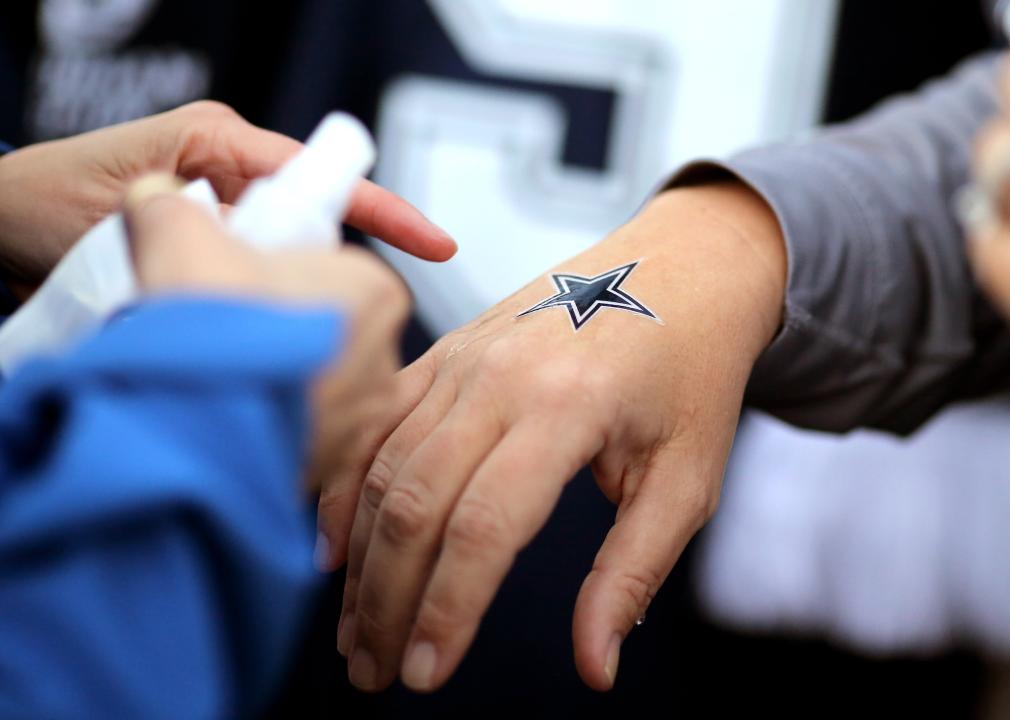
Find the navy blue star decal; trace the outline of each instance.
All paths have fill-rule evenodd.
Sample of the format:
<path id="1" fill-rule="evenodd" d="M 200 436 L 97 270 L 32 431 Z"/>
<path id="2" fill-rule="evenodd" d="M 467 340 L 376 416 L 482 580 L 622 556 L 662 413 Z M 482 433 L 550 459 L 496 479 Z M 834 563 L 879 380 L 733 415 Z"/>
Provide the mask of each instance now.
<path id="1" fill-rule="evenodd" d="M 639 263 L 637 261 L 608 271 L 594 277 L 585 277 L 573 274 L 553 273 L 551 277 L 559 292 L 521 313 L 516 317 L 520 317 L 552 307 L 562 307 L 566 308 L 576 332 L 603 308 L 611 308 L 643 315 L 658 321 L 658 316 L 620 287 Z"/>

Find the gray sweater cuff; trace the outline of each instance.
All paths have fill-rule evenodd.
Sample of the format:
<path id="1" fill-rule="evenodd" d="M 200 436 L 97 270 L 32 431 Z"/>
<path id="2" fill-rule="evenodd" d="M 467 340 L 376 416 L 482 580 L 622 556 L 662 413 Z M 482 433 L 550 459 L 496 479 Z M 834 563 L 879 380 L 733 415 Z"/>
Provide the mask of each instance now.
<path id="1" fill-rule="evenodd" d="M 756 363 L 748 389 L 748 402 L 798 424 L 813 424 L 824 429 L 840 431 L 857 424 L 856 407 L 846 413 L 844 397 L 830 397 L 833 392 L 845 394 L 867 369 L 866 356 L 875 352 L 871 342 L 877 325 L 879 271 L 887 264 L 879 257 L 881 245 L 870 212 L 855 183 L 849 182 L 839 170 L 805 147 L 784 145 L 748 151 L 729 161 L 701 160 L 684 167 L 666 184 L 665 190 L 733 178 L 746 184 L 768 203 L 780 224 L 787 248 L 788 274 L 782 325 L 775 338 Z M 805 389 L 815 386 L 821 389 L 823 401 L 833 406 L 832 414 L 819 413 L 815 422 L 803 410 L 809 399 Z M 839 217 L 845 218 L 846 237 L 840 237 Z"/>
<path id="2" fill-rule="evenodd" d="M 706 183 L 717 177 L 738 179 L 763 197 L 775 212 L 785 239 L 789 261 L 783 328 L 755 366 L 748 392 L 748 401 L 793 423 L 835 431 L 866 425 L 902 432 L 911 431 L 945 403 L 1003 386 L 1010 366 L 1010 340 L 1005 323 L 980 295 L 967 262 L 963 233 L 952 212 L 952 198 L 969 179 L 969 158 L 974 137 L 997 110 L 998 54 L 984 54 L 965 62 L 945 78 L 928 84 L 916 93 L 891 100 L 852 123 L 822 130 L 813 139 L 744 152 L 727 162 L 697 162 L 680 171 L 666 187 Z"/>

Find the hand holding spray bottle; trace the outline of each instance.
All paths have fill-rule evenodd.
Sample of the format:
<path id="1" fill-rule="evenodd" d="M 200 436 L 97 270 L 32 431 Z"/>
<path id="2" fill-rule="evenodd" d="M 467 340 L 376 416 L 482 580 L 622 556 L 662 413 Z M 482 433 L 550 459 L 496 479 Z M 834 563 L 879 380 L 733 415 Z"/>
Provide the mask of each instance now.
<path id="1" fill-rule="evenodd" d="M 354 117 L 336 112 L 326 117 L 307 142 L 304 149 L 274 175 L 253 182 L 224 222 L 233 233 L 261 251 L 271 251 L 295 247 L 334 248 L 340 243 L 339 222 L 345 216 L 356 184 L 370 170 L 375 160 L 375 146 L 367 130 Z M 122 215 L 113 215 L 95 226 L 69 251 L 30 300 L 0 327 L 0 372 L 6 375 L 23 359 L 60 350 L 102 324 L 110 315 L 136 299 L 138 294 Z M 219 216 L 218 199 L 207 180 L 190 183 L 183 194 Z"/>

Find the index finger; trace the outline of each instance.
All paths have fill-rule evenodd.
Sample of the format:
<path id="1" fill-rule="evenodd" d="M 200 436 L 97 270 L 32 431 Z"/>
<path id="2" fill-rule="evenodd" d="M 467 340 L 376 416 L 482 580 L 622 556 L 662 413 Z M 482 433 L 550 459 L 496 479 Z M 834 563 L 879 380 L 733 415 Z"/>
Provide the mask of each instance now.
<path id="1" fill-rule="evenodd" d="M 301 143 L 287 136 L 252 125 L 232 110 L 220 104 L 204 102 L 185 107 L 165 116 L 184 127 L 176 163 L 178 175 L 192 179 L 206 176 L 225 203 L 233 204 L 254 179 L 273 174 L 304 147 Z M 432 261 L 446 261 L 456 253 L 457 246 L 454 240 L 407 201 L 367 180 L 362 180 L 354 192 L 345 221 L 362 231 L 415 256 Z"/>
<path id="2" fill-rule="evenodd" d="M 423 259 L 441 262 L 449 259 L 456 253 L 457 244 L 445 231 L 435 225 L 410 203 L 397 195 L 367 180 L 362 180 L 354 192 L 345 221 L 365 233 L 378 238 L 395 247 Z"/>

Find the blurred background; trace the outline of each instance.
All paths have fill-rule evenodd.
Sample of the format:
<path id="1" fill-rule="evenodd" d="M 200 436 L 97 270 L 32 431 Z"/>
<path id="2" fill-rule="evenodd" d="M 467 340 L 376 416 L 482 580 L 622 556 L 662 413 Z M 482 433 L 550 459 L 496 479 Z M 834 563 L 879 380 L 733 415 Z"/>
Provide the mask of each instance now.
<path id="1" fill-rule="evenodd" d="M 404 347 L 408 361 L 438 337 L 625 221 L 677 165 L 700 156 L 723 157 L 746 146 L 795 137 L 822 123 L 848 120 L 889 95 L 912 90 L 972 54 L 1000 44 L 979 0 L 707 0 L 248 0 L 8 0 L 0 11 L 0 137 L 17 145 L 69 135 L 210 97 L 227 102 L 253 122 L 303 139 L 332 108 L 350 111 L 369 123 L 380 143 L 375 179 L 413 202 L 460 240 L 460 256 L 444 266 L 426 266 L 392 250 L 380 250 L 414 287 L 418 309 Z M 842 438 L 801 433 L 755 413 L 744 420 L 718 518 L 692 545 L 623 650 L 617 688 L 603 697 L 582 687 L 571 659 L 570 617 L 578 587 L 614 515 L 586 472 L 572 482 L 550 524 L 521 556 L 455 679 L 434 697 L 415 697 L 401 688 L 370 698 L 350 689 L 334 640 L 343 575 L 337 572 L 307 629 L 301 653 L 269 717 L 435 718 L 522 713 L 527 717 L 590 717 L 659 709 L 684 717 L 772 712 L 783 718 L 833 715 L 1010 718 L 1010 485 L 1003 470 L 973 466 L 967 443 L 999 443 L 1009 430 L 1004 398 L 950 409 L 908 440 L 861 432 Z"/>

